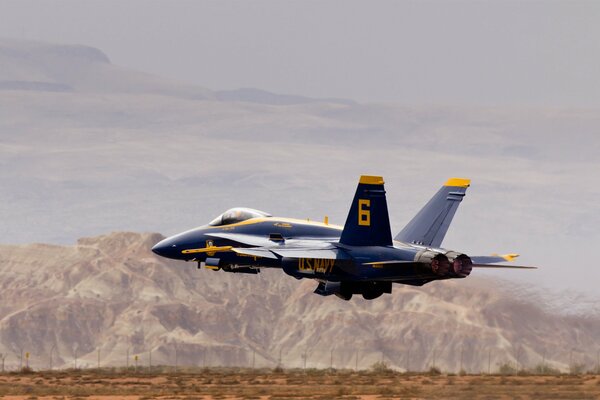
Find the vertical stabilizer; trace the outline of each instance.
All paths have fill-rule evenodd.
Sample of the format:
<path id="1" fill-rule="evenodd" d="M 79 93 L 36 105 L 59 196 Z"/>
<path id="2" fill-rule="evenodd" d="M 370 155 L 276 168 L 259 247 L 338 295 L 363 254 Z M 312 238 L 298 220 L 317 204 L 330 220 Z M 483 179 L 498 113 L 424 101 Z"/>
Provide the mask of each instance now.
<path id="1" fill-rule="evenodd" d="M 406 226 L 395 238 L 395 240 L 410 243 L 434 247 L 440 247 L 458 207 L 471 183 L 469 179 L 455 178 L 451 178 L 445 184 L 421 210 Z"/>
<path id="2" fill-rule="evenodd" d="M 361 176 L 345 225 L 340 238 L 340 243 L 356 246 L 383 246 L 392 245 L 392 239 L 383 178 L 378 176 Z"/>

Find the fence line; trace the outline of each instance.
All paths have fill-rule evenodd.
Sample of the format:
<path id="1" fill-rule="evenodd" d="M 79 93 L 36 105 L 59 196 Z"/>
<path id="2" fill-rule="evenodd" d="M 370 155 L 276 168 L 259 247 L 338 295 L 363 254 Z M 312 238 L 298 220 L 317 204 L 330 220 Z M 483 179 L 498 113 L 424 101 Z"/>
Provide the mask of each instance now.
<path id="1" fill-rule="evenodd" d="M 228 346 L 224 349 L 205 347 L 200 350 L 185 351 L 185 343 L 174 342 L 169 345 L 158 348 L 147 348 L 124 346 L 124 363 L 118 361 L 121 357 L 118 352 L 105 350 L 100 347 L 80 355 L 80 349 L 73 349 L 71 357 L 61 355 L 55 344 L 46 355 L 34 353 L 19 347 L 12 351 L 0 353 L 0 368 L 2 372 L 14 371 L 29 368 L 44 370 L 73 368 L 132 367 L 137 370 L 144 365 L 151 369 L 155 366 L 179 368 L 199 367 L 290 368 L 322 368 L 356 370 L 375 368 L 389 368 L 403 372 L 415 372 L 438 371 L 447 373 L 516 374 L 525 372 L 536 373 L 564 373 L 579 374 L 589 372 L 600 373 L 600 348 L 584 351 L 572 348 L 551 351 L 544 349 L 538 352 L 518 344 L 512 347 L 502 348 L 491 346 L 468 347 L 464 345 L 426 348 L 414 346 L 404 346 L 397 348 L 389 348 L 385 351 L 360 348 L 328 347 L 305 347 L 303 351 L 296 347 L 286 352 L 282 347 L 268 351 L 255 347 Z"/>

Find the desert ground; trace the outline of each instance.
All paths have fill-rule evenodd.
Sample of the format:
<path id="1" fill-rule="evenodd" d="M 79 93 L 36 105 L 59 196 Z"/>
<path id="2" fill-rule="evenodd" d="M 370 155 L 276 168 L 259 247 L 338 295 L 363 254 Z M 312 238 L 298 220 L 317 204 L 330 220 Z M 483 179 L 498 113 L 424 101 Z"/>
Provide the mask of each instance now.
<path id="1" fill-rule="evenodd" d="M 126 370 L 118 369 L 96 370 L 71 370 L 21 373 L 13 372 L 0 375 L 0 395 L 5 399 L 101 399 L 105 400 L 122 399 L 140 400 L 159 399 L 330 399 L 336 398 L 351 399 L 389 399 L 393 398 L 424 399 L 600 399 L 600 375 L 521 375 L 517 376 L 493 375 L 408 374 L 391 371 L 305 370 L 213 368 L 190 370 L 157 367 L 153 370 Z"/>

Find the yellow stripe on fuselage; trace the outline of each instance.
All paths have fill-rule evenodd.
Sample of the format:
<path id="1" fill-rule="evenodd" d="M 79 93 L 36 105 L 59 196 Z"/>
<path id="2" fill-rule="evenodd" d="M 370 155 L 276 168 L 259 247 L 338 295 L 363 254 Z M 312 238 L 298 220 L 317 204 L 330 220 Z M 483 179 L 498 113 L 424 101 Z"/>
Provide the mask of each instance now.
<path id="1" fill-rule="evenodd" d="M 279 223 L 283 223 L 292 224 L 291 228 L 295 225 L 314 226 L 336 229 L 341 231 L 343 228 L 342 226 L 331 224 L 325 224 L 321 222 L 303 220 L 290 218 L 268 217 L 256 217 L 258 218 L 253 218 L 243 221 L 227 225 L 211 226 L 206 226 L 205 229 L 222 229 L 241 226 L 257 224 L 265 222 Z"/>
<path id="2" fill-rule="evenodd" d="M 232 250 L 232 246 L 212 246 L 210 247 L 184 250 L 180 253 L 185 254 L 203 253 L 207 253 L 226 252 Z"/>

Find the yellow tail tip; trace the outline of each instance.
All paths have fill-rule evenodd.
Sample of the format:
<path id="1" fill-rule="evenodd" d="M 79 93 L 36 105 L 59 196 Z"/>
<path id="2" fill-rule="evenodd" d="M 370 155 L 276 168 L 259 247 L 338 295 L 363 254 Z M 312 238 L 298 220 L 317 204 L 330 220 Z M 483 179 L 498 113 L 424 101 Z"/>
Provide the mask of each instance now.
<path id="1" fill-rule="evenodd" d="M 375 176 L 363 175 L 360 177 L 359 184 L 383 185 L 384 183 L 383 177 L 379 176 Z"/>
<path id="2" fill-rule="evenodd" d="M 444 186 L 457 187 L 461 187 L 466 188 L 470 186 L 471 181 L 470 179 L 462 178 L 450 178 L 444 185 Z"/>

